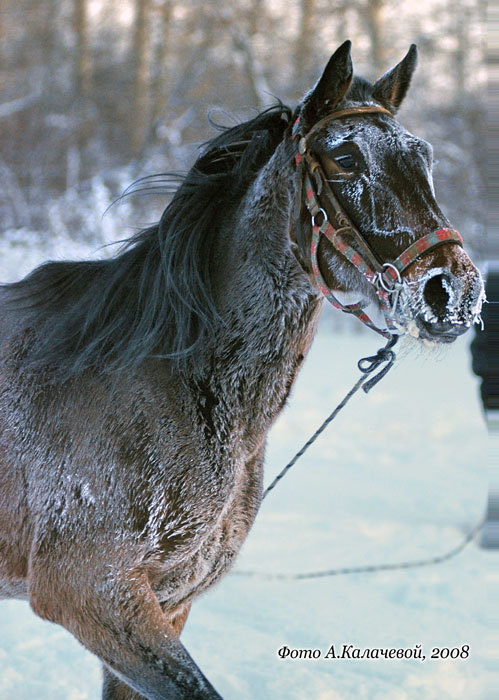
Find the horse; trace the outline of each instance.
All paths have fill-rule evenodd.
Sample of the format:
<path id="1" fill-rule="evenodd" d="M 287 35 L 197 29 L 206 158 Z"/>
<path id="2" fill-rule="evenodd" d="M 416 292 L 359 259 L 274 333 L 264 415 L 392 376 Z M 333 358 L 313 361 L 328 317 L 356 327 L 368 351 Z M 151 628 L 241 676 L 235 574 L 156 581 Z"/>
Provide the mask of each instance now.
<path id="1" fill-rule="evenodd" d="M 484 295 L 482 279 L 434 198 L 431 145 L 407 132 L 395 118 L 416 66 L 417 50 L 413 44 L 403 60 L 373 83 L 352 73 L 351 42 L 344 42 L 333 54 L 319 80 L 294 110 L 280 103 L 212 137 L 176 190 L 157 224 L 134 235 L 111 259 L 88 261 L 48 261 L 20 281 L 0 287 L 0 597 L 27 599 L 36 615 L 63 626 L 102 661 L 104 700 L 160 700 L 221 698 L 179 640 L 193 600 L 229 571 L 260 507 L 263 489 L 263 466 L 267 434 L 286 400 L 313 338 L 324 297 L 390 340 L 405 332 L 424 344 L 450 343 L 478 320 Z"/>

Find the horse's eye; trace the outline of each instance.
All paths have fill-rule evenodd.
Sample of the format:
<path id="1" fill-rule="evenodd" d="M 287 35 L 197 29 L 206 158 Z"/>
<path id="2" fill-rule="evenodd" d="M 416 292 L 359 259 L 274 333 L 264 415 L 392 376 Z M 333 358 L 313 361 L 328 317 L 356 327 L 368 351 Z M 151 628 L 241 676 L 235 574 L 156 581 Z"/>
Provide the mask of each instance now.
<path id="1" fill-rule="evenodd" d="M 334 161 L 343 169 L 347 171 L 352 171 L 358 168 L 358 161 L 353 155 L 349 154 L 337 155 L 339 156 L 334 157 Z"/>

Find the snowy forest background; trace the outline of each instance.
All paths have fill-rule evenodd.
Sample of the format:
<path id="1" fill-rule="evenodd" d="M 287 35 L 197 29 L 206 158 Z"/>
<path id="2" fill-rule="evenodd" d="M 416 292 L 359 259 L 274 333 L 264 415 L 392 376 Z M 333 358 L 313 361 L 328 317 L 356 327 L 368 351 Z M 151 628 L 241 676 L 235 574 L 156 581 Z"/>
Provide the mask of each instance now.
<path id="1" fill-rule="evenodd" d="M 0 247 L 16 248 L 20 265 L 13 271 L 0 264 L 0 278 L 5 281 L 29 270 L 33 246 L 45 248 L 47 257 L 64 257 L 67 241 L 86 248 L 130 236 L 136 229 L 157 220 L 167 200 L 166 195 L 132 197 L 102 216 L 107 208 L 131 182 L 145 175 L 190 167 L 198 144 L 215 133 L 206 118 L 210 109 L 213 120 L 229 125 L 280 99 L 293 106 L 317 78 L 333 50 L 346 38 L 352 39 L 355 70 L 373 80 L 402 58 L 412 41 L 420 48 L 420 63 L 412 89 L 401 112 L 401 120 L 412 131 L 432 142 L 436 153 L 435 181 L 438 198 L 455 227 L 462 233 L 476 260 L 486 258 L 484 163 L 485 18 L 486 0 L 423 0 L 403 3 L 387 0 L 234 0 L 225 3 L 215 0 L 0 0 Z"/>

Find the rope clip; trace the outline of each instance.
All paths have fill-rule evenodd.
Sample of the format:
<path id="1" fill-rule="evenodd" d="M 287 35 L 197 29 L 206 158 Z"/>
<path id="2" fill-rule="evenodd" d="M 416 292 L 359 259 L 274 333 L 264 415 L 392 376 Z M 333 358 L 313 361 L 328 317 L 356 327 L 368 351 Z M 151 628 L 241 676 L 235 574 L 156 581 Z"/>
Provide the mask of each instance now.
<path id="1" fill-rule="evenodd" d="M 388 363 L 379 372 L 370 379 L 362 384 L 362 390 L 367 393 L 384 377 L 391 368 L 396 358 L 396 354 L 392 349 L 398 340 L 398 336 L 391 334 L 385 347 L 379 349 L 375 355 L 362 358 L 358 361 L 358 367 L 361 372 L 367 376 L 379 368 L 384 363 Z"/>
<path id="2" fill-rule="evenodd" d="M 384 290 L 388 295 L 392 296 L 391 303 L 391 313 L 395 311 L 398 301 L 400 293 L 404 288 L 405 283 L 402 279 L 399 271 L 396 266 L 390 263 L 384 263 L 382 268 L 390 268 L 396 272 L 396 279 L 388 278 L 391 282 L 387 285 L 387 279 L 384 275 L 384 271 L 376 273 L 373 279 L 370 279 L 378 291 Z"/>

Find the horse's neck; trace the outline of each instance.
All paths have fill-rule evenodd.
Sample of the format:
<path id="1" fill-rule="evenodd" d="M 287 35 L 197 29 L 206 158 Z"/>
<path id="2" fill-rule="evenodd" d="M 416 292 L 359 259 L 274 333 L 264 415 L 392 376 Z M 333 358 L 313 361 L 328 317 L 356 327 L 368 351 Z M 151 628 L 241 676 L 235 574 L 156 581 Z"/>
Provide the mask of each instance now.
<path id="1" fill-rule="evenodd" d="M 223 397 L 225 415 L 219 414 L 221 420 L 255 439 L 264 434 L 282 407 L 304 357 L 312 341 L 320 308 L 320 300 L 290 249 L 289 226 L 292 206 L 291 173 L 279 168 L 278 158 L 274 157 L 261 172 L 246 195 L 233 222 L 229 222 L 220 235 L 218 258 L 222 262 L 217 283 L 217 301 L 223 317 L 207 354 L 205 379 L 211 386 L 210 391 Z"/>

